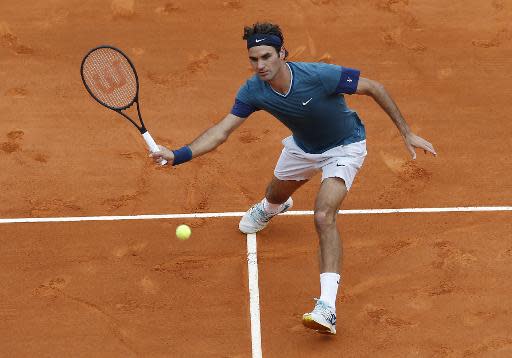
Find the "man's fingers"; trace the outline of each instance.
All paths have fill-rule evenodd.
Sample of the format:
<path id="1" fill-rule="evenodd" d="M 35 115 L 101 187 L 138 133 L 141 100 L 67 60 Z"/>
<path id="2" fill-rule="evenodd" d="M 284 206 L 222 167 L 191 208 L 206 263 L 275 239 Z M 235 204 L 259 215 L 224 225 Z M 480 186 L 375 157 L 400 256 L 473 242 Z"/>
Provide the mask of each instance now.
<path id="1" fill-rule="evenodd" d="M 415 135 L 411 135 L 407 137 L 406 141 L 407 147 L 414 161 L 415 158 L 416 160 L 416 154 L 414 148 L 417 148 L 423 150 L 426 155 L 428 151 L 429 152 L 431 153 L 435 156 L 437 156 L 437 154 L 432 144 L 424 139 L 418 136 Z"/>
<path id="2" fill-rule="evenodd" d="M 162 161 L 163 157 L 163 153 L 159 151 L 160 152 L 151 152 L 149 155 L 149 157 L 153 158 L 153 159 L 155 162 L 160 163 Z"/>
<path id="3" fill-rule="evenodd" d="M 437 154 L 432 144 L 429 142 L 425 140 L 424 139 L 425 144 L 424 149 L 430 152 L 435 155 Z"/>
<path id="4" fill-rule="evenodd" d="M 431 144 L 429 142 L 428 145 L 425 149 L 425 153 L 426 155 L 427 151 L 431 153 L 435 156 L 437 155 L 436 151 L 435 150 Z"/>
<path id="5" fill-rule="evenodd" d="M 423 149 L 426 155 L 428 151 L 429 152 L 436 156 L 437 154 L 432 144 L 427 141 L 423 139 L 421 141 L 416 147 Z"/>
<path id="6" fill-rule="evenodd" d="M 413 160 L 417 159 L 416 158 L 416 153 L 413 146 L 412 145 L 408 145 L 407 147 Z"/>

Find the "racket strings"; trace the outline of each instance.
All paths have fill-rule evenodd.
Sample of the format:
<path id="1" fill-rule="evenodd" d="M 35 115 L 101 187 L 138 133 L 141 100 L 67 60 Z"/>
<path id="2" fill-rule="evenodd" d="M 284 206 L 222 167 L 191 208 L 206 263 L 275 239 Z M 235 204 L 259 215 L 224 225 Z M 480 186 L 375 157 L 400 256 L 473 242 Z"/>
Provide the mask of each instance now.
<path id="1" fill-rule="evenodd" d="M 108 106 L 117 109 L 122 109 L 132 104 L 137 94 L 137 82 L 135 73 L 132 67 L 126 58 L 121 54 L 115 50 L 110 48 L 99 48 L 89 54 L 85 61 L 82 69 L 84 80 L 94 97 Z"/>

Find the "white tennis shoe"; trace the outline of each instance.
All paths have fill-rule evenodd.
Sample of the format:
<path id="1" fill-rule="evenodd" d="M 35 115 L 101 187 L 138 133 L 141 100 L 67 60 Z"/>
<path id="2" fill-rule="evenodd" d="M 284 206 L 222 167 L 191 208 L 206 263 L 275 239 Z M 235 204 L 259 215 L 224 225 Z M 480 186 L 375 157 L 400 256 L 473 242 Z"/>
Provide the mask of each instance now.
<path id="1" fill-rule="evenodd" d="M 316 298 L 317 302 L 313 311 L 309 313 L 304 313 L 302 321 L 304 326 L 311 329 L 323 334 L 336 334 L 336 313 L 335 309 L 325 302 Z"/>
<path id="2" fill-rule="evenodd" d="M 254 205 L 246 212 L 239 223 L 239 227 L 240 231 L 246 234 L 250 234 L 255 233 L 261 230 L 266 227 L 271 218 L 290 209 L 293 205 L 293 201 L 290 196 L 286 202 L 282 204 L 278 212 L 274 214 L 270 214 L 265 211 L 261 202 Z"/>

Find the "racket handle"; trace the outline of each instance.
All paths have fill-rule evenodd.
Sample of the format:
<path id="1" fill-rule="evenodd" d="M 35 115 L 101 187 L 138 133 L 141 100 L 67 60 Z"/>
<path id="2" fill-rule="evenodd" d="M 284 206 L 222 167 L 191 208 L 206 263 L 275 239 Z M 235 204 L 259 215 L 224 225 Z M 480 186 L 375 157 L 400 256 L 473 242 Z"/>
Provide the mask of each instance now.
<path id="1" fill-rule="evenodd" d="M 148 131 L 147 131 L 142 134 L 142 135 L 147 144 L 152 153 L 159 151 L 159 147 L 158 146 Z M 167 160 L 163 159 L 162 160 L 159 164 L 163 165 L 167 164 Z"/>

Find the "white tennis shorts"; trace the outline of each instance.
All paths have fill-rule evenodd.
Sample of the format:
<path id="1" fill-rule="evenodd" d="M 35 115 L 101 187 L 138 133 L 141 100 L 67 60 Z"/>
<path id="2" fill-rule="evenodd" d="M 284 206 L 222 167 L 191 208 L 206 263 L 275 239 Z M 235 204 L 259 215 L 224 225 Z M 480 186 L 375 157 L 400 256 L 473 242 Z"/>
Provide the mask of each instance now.
<path id="1" fill-rule="evenodd" d="M 275 168 L 274 175 L 281 180 L 307 180 L 320 171 L 322 172 L 322 181 L 327 178 L 334 177 L 340 178 L 344 180 L 347 190 L 351 187 L 357 173 L 361 167 L 367 154 L 366 145 L 366 140 L 336 147 L 320 154 L 312 154 L 304 152 L 295 142 L 291 135 L 282 141 L 284 147 Z"/>

